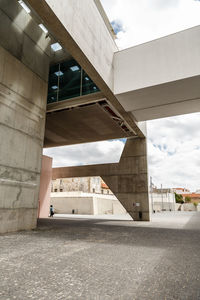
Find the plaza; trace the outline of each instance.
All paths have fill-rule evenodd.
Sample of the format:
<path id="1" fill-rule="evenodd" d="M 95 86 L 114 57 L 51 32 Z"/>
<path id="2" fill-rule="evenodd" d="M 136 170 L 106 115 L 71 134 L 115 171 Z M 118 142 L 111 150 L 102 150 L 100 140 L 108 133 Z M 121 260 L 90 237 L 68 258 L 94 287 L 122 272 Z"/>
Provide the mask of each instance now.
<path id="1" fill-rule="evenodd" d="M 105 217 L 73 216 L 65 218 L 61 217 L 53 219 L 40 219 L 36 230 L 0 235 L 0 260 L 1 264 L 0 281 L 0 300 L 26 300 L 30 299 L 41 300 L 85 299 L 92 300 L 134 300 L 158 300 L 162 299 L 171 300 L 195 300 L 200 299 L 199 279 L 200 281 L 199 266 L 200 236 L 200 213 L 188 212 L 167 212 L 153 215 L 152 222 L 133 222 L 130 217 L 121 218 L 113 217 L 109 219 Z"/>

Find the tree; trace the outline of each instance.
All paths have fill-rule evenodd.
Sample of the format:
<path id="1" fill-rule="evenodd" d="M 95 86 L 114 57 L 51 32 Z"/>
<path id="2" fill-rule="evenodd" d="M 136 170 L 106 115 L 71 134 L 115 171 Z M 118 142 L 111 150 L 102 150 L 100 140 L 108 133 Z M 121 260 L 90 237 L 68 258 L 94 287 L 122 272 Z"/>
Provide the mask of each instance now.
<path id="1" fill-rule="evenodd" d="M 184 197 L 180 194 L 175 193 L 175 197 L 176 203 L 184 204 L 182 203 L 184 203 L 183 198 Z"/>
<path id="2" fill-rule="evenodd" d="M 188 203 L 192 202 L 191 201 L 191 197 L 187 196 L 185 198 L 185 202 Z"/>

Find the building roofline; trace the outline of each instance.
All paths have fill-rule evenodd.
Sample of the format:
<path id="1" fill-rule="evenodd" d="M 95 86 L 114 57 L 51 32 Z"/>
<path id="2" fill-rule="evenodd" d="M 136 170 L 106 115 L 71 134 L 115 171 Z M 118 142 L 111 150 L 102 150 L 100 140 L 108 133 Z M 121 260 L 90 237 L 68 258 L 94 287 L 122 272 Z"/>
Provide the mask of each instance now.
<path id="1" fill-rule="evenodd" d="M 113 40 L 117 39 L 116 38 L 116 35 L 112 26 L 104 9 L 100 1 L 101 0 L 94 0 L 94 2 L 100 14 L 101 15 L 104 22 Z"/>

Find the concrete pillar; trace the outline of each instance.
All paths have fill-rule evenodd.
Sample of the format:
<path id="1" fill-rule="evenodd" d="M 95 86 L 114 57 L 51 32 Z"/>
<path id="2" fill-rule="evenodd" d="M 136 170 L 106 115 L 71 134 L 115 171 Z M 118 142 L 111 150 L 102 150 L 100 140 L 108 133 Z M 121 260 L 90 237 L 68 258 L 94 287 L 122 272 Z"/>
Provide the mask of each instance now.
<path id="1" fill-rule="evenodd" d="M 1 140 L 0 147 L 0 233 L 2 233 L 19 230 L 31 229 L 36 227 L 38 204 L 38 197 L 40 178 L 41 159 L 42 155 L 44 132 L 46 105 L 47 83 L 6 50 L 0 47 L 0 136 Z"/>
<path id="2" fill-rule="evenodd" d="M 37 220 L 41 162 L 43 145 L 46 110 L 48 73 L 49 73 L 50 49 L 51 40 L 40 28 L 37 21 L 21 7 L 18 1 L 6 0 L 0 1 L 0 100 L 0 137 L 1 141 L 0 146 L 0 233 L 20 230 L 31 229 L 36 227 Z"/>
<path id="3" fill-rule="evenodd" d="M 126 143 L 119 163 L 117 169 L 117 175 L 109 174 L 105 176 L 102 176 L 102 178 L 106 183 L 124 207 L 134 220 L 141 221 L 150 221 L 150 211 L 148 193 L 148 182 L 147 159 L 147 155 L 146 138 L 129 138 Z"/>
<path id="4" fill-rule="evenodd" d="M 129 138 L 127 140 L 119 163 L 92 165 L 73 167 L 54 168 L 52 179 L 63 178 L 97 176 L 101 176 L 102 178 L 112 191 L 124 207 L 134 220 L 150 221 L 150 209 L 148 193 L 148 182 L 147 159 L 147 155 L 146 138 Z"/>
<path id="5" fill-rule="evenodd" d="M 40 181 L 40 187 L 39 198 L 38 217 L 41 218 L 47 218 L 49 214 L 50 200 L 51 188 L 52 168 L 52 158 L 47 156 L 42 155 L 44 156 L 42 158 L 42 163 Z"/>

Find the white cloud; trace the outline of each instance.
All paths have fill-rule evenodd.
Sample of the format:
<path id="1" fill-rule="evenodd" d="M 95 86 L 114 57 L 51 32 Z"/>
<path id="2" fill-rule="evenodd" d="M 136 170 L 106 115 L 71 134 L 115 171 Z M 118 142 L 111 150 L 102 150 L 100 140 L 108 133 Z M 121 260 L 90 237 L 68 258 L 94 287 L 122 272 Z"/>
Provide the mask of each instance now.
<path id="1" fill-rule="evenodd" d="M 194 191 L 200 187 L 200 113 L 193 114 L 168 118 L 148 122 L 148 145 L 149 173 L 153 178 L 154 183 L 159 187 L 161 183 L 166 187 L 185 187 Z"/>
<path id="2" fill-rule="evenodd" d="M 154 183 L 159 186 L 161 183 L 166 187 L 185 187 L 195 191 L 200 185 L 200 114 L 193 114 L 157 120 L 148 122 L 148 131 L 149 173 L 153 178 Z M 117 42 L 120 48 L 126 48 L 141 43 L 200 24 L 200 2 L 192 0 L 101 0 L 108 15 L 111 21 L 116 21 L 123 26 L 123 30 L 118 33 L 118 38 Z M 92 164 L 112 162 L 117 162 L 121 154 L 124 145 L 122 141 L 109 141 L 48 149 L 44 150 L 45 155 L 54 156 L 54 166 L 69 166 L 85 164 Z"/>
<path id="3" fill-rule="evenodd" d="M 149 175 L 153 177 L 153 182 L 159 187 L 162 182 L 163 187 L 186 187 L 193 191 L 200 188 L 200 113 L 174 117 L 156 120 L 148 122 L 148 153 Z M 54 148 L 44 149 L 44 154 L 54 158 L 54 167 L 70 166 L 94 164 L 118 162 L 124 147 L 124 144 L 122 140 L 113 140 L 111 141 L 107 141 Z"/>
<path id="4" fill-rule="evenodd" d="M 120 158 L 124 146 L 124 142 L 121 140 L 113 140 L 111 141 L 106 141 L 91 143 L 83 144 L 68 146 L 54 148 L 44 149 L 43 153 L 48 156 L 53 157 L 53 167 L 72 166 L 94 164 L 109 163 L 118 162 Z"/>
<path id="5" fill-rule="evenodd" d="M 154 39 L 191 27 L 195 26 L 200 24 L 200 2 L 193 0 L 122 0 L 115 0 L 109 1 L 105 0 L 101 0 L 111 22 L 114 20 L 121 20 L 124 28 L 124 32 L 119 32 L 117 36 L 118 38 L 117 43 L 120 49 L 122 49 Z"/>
<path id="6" fill-rule="evenodd" d="M 161 183 L 166 187 L 177 187 L 181 186 L 190 188 L 191 190 L 195 190 L 200 187 L 200 124 L 200 114 L 193 114 L 151 121 L 148 122 L 149 173 L 153 178 L 155 184 L 160 185 Z M 113 1 L 101 0 L 111 22 L 114 20 L 120 20 L 124 30 L 117 34 L 117 43 L 120 49 L 122 49 L 142 43 L 195 26 L 200 24 L 200 2 L 193 0 L 111 0 Z"/>

